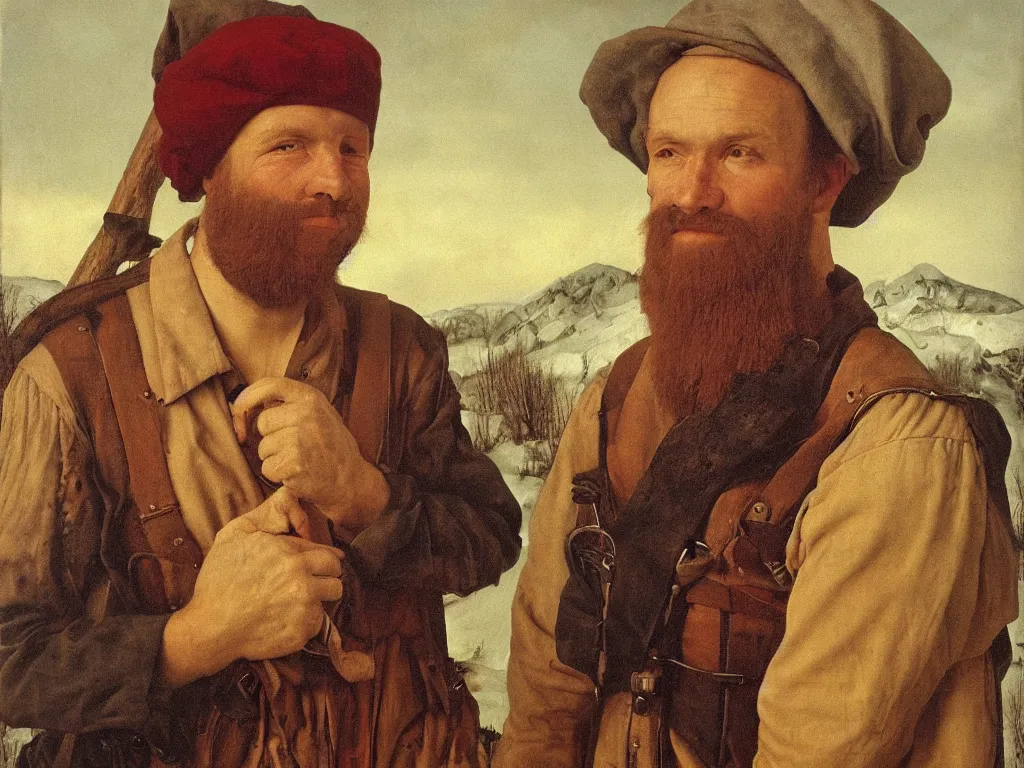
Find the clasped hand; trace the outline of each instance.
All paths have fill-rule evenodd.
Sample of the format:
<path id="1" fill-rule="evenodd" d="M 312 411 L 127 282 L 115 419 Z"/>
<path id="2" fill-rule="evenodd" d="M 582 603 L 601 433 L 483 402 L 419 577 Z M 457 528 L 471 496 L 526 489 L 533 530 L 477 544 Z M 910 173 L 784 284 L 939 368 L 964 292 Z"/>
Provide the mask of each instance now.
<path id="1" fill-rule="evenodd" d="M 362 458 L 355 440 L 332 405 L 320 391 L 309 385 L 287 378 L 264 378 L 243 390 L 231 407 L 234 429 L 240 442 L 246 441 L 250 428 L 250 415 L 259 410 L 254 424 L 261 437 L 258 452 L 262 465 L 262 474 L 270 481 L 281 484 L 302 500 L 314 503 L 339 527 L 350 532 L 357 532 L 369 524 L 386 504 L 388 496 L 387 485 L 378 469 Z"/>
<path id="2" fill-rule="evenodd" d="M 281 488 L 254 510 L 229 522 L 219 531 L 199 570 L 192 599 L 169 620 L 164 632 L 163 675 L 174 688 L 218 671 L 239 658 L 258 660 L 275 658 L 296 652 L 319 630 L 325 618 L 323 603 L 342 599 L 342 552 L 333 546 L 311 542 L 311 524 L 298 499 L 286 488 Z M 294 531 L 298 536 L 283 535 Z"/>

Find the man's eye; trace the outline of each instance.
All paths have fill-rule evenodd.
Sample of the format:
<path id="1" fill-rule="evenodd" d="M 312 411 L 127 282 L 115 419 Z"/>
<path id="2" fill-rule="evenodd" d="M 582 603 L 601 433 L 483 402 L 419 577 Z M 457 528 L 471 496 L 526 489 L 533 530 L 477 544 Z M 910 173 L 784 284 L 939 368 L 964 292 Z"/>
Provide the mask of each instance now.
<path id="1" fill-rule="evenodd" d="M 753 152 L 747 148 L 737 146 L 730 149 L 727 157 L 739 159 L 745 159 L 753 157 Z"/>
<path id="2" fill-rule="evenodd" d="M 669 148 L 664 148 L 657 151 L 654 156 L 658 158 L 669 158 L 675 155 L 674 154 L 673 150 Z"/>
<path id="3" fill-rule="evenodd" d="M 273 151 L 278 152 L 287 152 L 296 149 L 298 145 L 295 143 L 284 143 L 274 147 Z"/>
<path id="4" fill-rule="evenodd" d="M 359 149 L 353 145 L 347 144 L 341 145 L 341 154 L 346 155 L 359 155 L 360 153 Z"/>

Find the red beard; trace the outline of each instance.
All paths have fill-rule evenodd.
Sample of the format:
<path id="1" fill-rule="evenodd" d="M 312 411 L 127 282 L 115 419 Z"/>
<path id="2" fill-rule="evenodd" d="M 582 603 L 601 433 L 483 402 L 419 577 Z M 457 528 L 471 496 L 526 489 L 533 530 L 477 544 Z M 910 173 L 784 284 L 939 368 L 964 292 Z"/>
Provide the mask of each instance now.
<path id="1" fill-rule="evenodd" d="M 811 216 L 806 213 L 782 213 L 767 219 L 748 221 L 716 212 L 687 215 L 673 205 L 653 210 L 645 220 L 646 240 L 645 260 L 640 279 L 640 301 L 652 332 L 650 351 L 656 396 L 679 417 L 710 412 L 723 398 L 735 373 L 764 371 L 779 357 L 787 341 L 797 333 L 796 308 L 808 269 Z M 723 235 L 725 239 L 708 245 L 688 246 L 674 241 L 673 234 L 683 229 L 701 230 Z"/>
<path id="2" fill-rule="evenodd" d="M 289 202 L 236 194 L 224 184 L 217 184 L 212 188 L 202 215 L 204 230 L 212 261 L 228 283 L 263 307 L 275 309 L 294 306 L 302 299 L 315 295 L 335 282 L 336 270 L 361 237 L 365 223 L 366 209 L 352 201 L 334 201 L 328 197 L 303 201 Z M 304 226 L 301 219 L 316 216 L 341 218 L 341 228 L 336 230 Z"/>

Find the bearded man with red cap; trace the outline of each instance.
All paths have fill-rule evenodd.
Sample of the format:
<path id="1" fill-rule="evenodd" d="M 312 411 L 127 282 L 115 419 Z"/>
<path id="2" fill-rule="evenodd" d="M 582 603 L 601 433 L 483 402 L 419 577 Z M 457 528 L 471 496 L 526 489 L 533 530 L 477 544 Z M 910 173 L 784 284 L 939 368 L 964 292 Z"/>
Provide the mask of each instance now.
<path id="1" fill-rule="evenodd" d="M 950 83 L 916 38 L 870 0 L 694 0 L 662 28 L 644 27 L 602 44 L 584 78 L 580 94 L 608 142 L 645 172 L 651 201 L 639 295 L 652 335 L 621 355 L 578 402 L 532 517 L 529 554 L 516 591 L 508 679 L 510 711 L 496 757 L 496 766 L 837 768 L 1002 765 L 1000 680 L 1010 660 L 1006 625 L 1017 616 L 1016 565 L 1004 477 L 1010 440 L 993 407 L 942 387 L 902 344 L 879 329 L 858 281 L 832 261 L 828 227 L 862 224 L 922 159 L 929 130 L 947 113 Z"/>
<path id="2" fill-rule="evenodd" d="M 206 198 L 205 208 L 146 261 L 122 275 L 65 297 L 66 315 L 22 361 L 6 392 L 0 441 L 0 715 L 7 724 L 46 730 L 21 752 L 21 765 L 158 765 L 172 763 L 218 767 L 478 766 L 477 708 L 447 653 L 442 594 L 466 594 L 496 581 L 518 557 L 520 510 L 493 463 L 474 448 L 463 426 L 443 337 L 415 314 L 381 296 L 336 285 L 335 270 L 360 238 L 369 199 L 368 167 L 380 95 L 380 58 L 371 44 L 353 30 L 303 17 L 256 17 L 225 24 L 164 69 L 155 92 L 162 168 L 183 200 Z"/>

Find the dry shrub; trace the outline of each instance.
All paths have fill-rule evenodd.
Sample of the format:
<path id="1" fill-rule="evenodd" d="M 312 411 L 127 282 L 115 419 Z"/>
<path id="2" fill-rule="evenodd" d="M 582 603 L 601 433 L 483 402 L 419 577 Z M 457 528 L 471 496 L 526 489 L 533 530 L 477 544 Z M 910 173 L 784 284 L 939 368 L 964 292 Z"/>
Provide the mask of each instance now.
<path id="1" fill-rule="evenodd" d="M 1020 467 L 1013 467 L 1012 476 L 1016 491 L 1016 502 L 1011 512 L 1012 531 L 1013 541 L 1019 555 L 1018 570 L 1018 578 L 1024 577 L 1024 480 L 1022 480 Z"/>
<path id="2" fill-rule="evenodd" d="M 517 444 L 528 443 L 526 474 L 541 476 L 549 470 L 577 394 L 568 390 L 560 378 L 529 359 L 521 345 L 512 348 L 496 352 L 489 347 L 476 378 L 480 410 L 485 413 L 500 414 L 510 439 Z"/>
<path id="3" fill-rule="evenodd" d="M 494 449 L 499 443 L 501 439 L 500 428 L 494 424 L 493 414 L 471 410 L 472 418 L 470 429 L 470 434 L 474 447 L 485 453 Z"/>
<path id="4" fill-rule="evenodd" d="M 19 289 L 16 285 L 1 277 L 0 278 L 0 394 L 4 390 L 12 375 L 18 361 L 14 359 L 13 335 L 16 325 Z"/>
<path id="5" fill-rule="evenodd" d="M 968 394 L 977 394 L 980 390 L 978 382 L 978 375 L 968 362 L 961 357 L 952 355 L 940 355 L 931 367 L 931 371 L 939 382 L 956 391 Z"/>
<path id="6" fill-rule="evenodd" d="M 1020 667 L 1020 661 L 1016 661 L 1010 672 L 1014 677 L 1006 692 L 1005 700 L 1006 704 L 1004 715 L 1004 728 L 1009 730 L 1010 738 L 1011 752 L 1008 756 L 1007 766 L 1024 766 L 1024 671 Z"/>
<path id="7" fill-rule="evenodd" d="M 1013 394 L 1016 407 L 1019 413 L 1024 414 L 1024 355 L 1020 350 L 1010 349 L 1003 353 L 1004 361 L 996 364 L 993 368 L 994 373 L 1010 388 Z"/>

